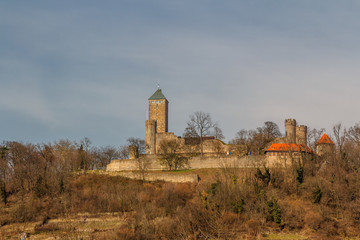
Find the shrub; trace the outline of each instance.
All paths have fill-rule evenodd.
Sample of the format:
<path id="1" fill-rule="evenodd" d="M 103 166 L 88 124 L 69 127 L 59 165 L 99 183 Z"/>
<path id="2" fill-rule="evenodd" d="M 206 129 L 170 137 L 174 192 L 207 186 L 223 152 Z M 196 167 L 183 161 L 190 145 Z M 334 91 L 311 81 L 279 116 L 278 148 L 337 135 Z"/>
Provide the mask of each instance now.
<path id="1" fill-rule="evenodd" d="M 6 206 L 7 203 L 7 195 L 5 182 L 4 182 L 0 180 L 0 194 L 2 201 Z"/>
<path id="2" fill-rule="evenodd" d="M 281 222 L 281 211 L 279 207 L 278 206 L 277 200 L 274 198 L 271 199 L 271 200 L 267 202 L 267 208 L 269 221 L 270 220 L 274 222 L 280 226 Z"/>
<path id="3" fill-rule="evenodd" d="M 315 191 L 313 191 L 313 197 L 312 195 L 313 203 L 315 204 L 319 204 L 322 197 L 322 192 L 319 186 L 318 185 Z"/>

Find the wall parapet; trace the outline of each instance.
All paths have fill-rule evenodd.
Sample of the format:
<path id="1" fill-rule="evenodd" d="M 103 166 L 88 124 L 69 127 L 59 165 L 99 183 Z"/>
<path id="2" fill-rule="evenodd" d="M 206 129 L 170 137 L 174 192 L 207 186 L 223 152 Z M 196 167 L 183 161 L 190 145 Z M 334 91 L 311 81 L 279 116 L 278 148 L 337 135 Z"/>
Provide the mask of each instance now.
<path id="1" fill-rule="evenodd" d="M 139 172 L 108 172 L 109 175 L 114 176 L 120 176 L 132 179 L 141 180 L 145 179 L 143 180 L 150 181 L 162 181 L 180 183 L 198 183 L 199 181 L 199 176 L 196 174 L 188 174 L 174 173 L 176 174 L 168 173 L 146 173 L 142 174 Z"/>
<path id="2" fill-rule="evenodd" d="M 189 166 L 184 167 L 183 169 L 193 169 L 216 168 L 252 168 L 261 166 L 266 163 L 266 159 L 264 155 L 260 156 L 220 156 L 198 157 L 193 157 L 189 159 Z M 154 155 L 143 155 L 136 159 L 112 160 L 110 164 L 107 164 L 106 171 L 110 172 L 115 171 L 134 171 L 139 170 L 139 161 L 146 162 L 147 170 L 151 171 L 154 170 L 167 170 L 167 167 L 160 164 L 158 156 Z"/>

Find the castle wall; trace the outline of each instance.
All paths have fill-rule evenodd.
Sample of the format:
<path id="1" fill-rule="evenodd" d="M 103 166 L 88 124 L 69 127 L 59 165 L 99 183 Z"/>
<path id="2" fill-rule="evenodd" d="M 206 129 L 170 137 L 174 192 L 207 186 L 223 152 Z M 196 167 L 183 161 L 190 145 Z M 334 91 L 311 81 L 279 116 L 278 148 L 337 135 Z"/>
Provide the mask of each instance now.
<path id="1" fill-rule="evenodd" d="M 163 132 L 161 133 L 156 133 L 156 153 L 160 153 L 160 146 L 162 142 L 167 141 L 174 140 L 178 141 L 182 141 L 182 139 L 180 139 L 172 132 Z"/>
<path id="2" fill-rule="evenodd" d="M 335 148 L 333 144 L 318 144 L 316 147 L 317 154 L 320 156 L 322 156 L 333 153 L 335 150 Z"/>
<path id="3" fill-rule="evenodd" d="M 157 180 L 169 182 L 184 183 L 189 183 L 187 182 L 194 183 L 198 183 L 199 179 L 199 178 L 197 174 L 192 174 L 184 173 L 186 174 L 176 173 L 158 173 L 160 172 L 152 173 L 144 173 L 144 176 L 141 174 L 137 172 L 108 172 L 109 175 L 114 176 L 120 176 L 132 179 L 143 180 L 143 176 L 146 181 L 159 181 Z"/>
<path id="4" fill-rule="evenodd" d="M 233 156 L 215 157 L 217 156 L 209 157 L 194 157 L 189 160 L 189 166 L 184 168 L 196 169 L 211 168 L 221 168 L 225 167 L 240 168 L 250 168 L 262 166 L 265 162 L 265 156 L 264 155 L 260 156 L 245 156 L 243 157 Z M 167 166 L 163 166 L 160 164 L 157 156 L 143 155 L 138 159 L 132 160 L 128 159 L 122 160 L 112 160 L 110 164 L 107 165 L 106 171 L 134 171 L 138 170 L 138 161 L 147 161 L 147 170 L 167 170 Z"/>
<path id="5" fill-rule="evenodd" d="M 181 138 L 175 135 L 174 133 L 170 132 L 166 132 L 162 133 L 156 133 L 156 153 L 160 153 L 160 147 L 162 142 L 166 141 L 175 140 L 180 142 L 179 154 L 180 153 L 200 153 L 200 145 L 198 144 L 187 144 L 185 138 Z M 233 145 L 229 145 L 225 144 L 219 140 L 215 139 L 204 139 L 203 144 L 203 150 L 204 154 L 224 154 L 230 152 L 234 152 L 235 147 Z"/>

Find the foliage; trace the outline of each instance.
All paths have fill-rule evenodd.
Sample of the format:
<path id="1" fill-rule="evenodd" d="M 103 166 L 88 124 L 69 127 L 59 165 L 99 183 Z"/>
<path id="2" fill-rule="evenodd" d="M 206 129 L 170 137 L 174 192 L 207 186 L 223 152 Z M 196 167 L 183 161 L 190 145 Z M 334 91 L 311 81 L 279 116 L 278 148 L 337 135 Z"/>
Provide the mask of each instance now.
<path id="1" fill-rule="evenodd" d="M 43 181 L 42 176 L 39 175 L 36 181 L 34 188 L 34 194 L 39 198 L 44 195 L 45 191 L 43 184 Z"/>
<path id="2" fill-rule="evenodd" d="M 271 200 L 267 202 L 267 208 L 268 214 L 269 219 L 279 225 L 281 224 L 281 211 L 279 207 L 276 199 L 274 198 L 271 199 Z"/>
<path id="3" fill-rule="evenodd" d="M 322 196 L 322 192 L 320 187 L 318 185 L 316 189 L 313 193 L 312 200 L 313 198 L 313 203 L 315 204 L 319 204 L 321 200 Z"/>
<path id="4" fill-rule="evenodd" d="M 6 206 L 7 203 L 7 195 L 5 182 L 4 182 L 0 180 L 0 194 L 2 201 Z"/>
<path id="5" fill-rule="evenodd" d="M 299 162 L 298 164 L 298 168 L 296 170 L 296 181 L 298 185 L 301 185 L 303 183 L 304 179 L 304 169 L 303 165 Z"/>
<path id="6" fill-rule="evenodd" d="M 202 180 L 199 184 L 188 184 L 156 182 L 150 183 L 125 179 L 120 177 L 97 174 L 77 174 L 81 164 L 80 143 L 62 140 L 49 144 L 26 144 L 18 142 L 4 142 L 5 149 L 1 155 L 0 176 L 0 195 L 6 206 L 0 208 L 0 224 L 4 225 L 16 222 L 38 221 L 86 212 L 95 215 L 101 213 L 120 213 L 128 220 L 118 229 L 114 229 L 114 239 L 224 239 L 259 238 L 265 232 L 277 231 L 294 232 L 307 232 L 310 239 L 337 239 L 345 236 L 351 238 L 359 236 L 360 208 L 359 174 L 360 164 L 360 145 L 357 139 L 360 128 L 356 125 L 348 129 L 344 138 L 344 128 L 340 128 L 336 151 L 328 155 L 304 161 L 301 165 L 294 164 L 292 168 L 283 168 L 267 167 L 256 169 L 239 169 L 227 168 L 215 170 L 198 171 Z M 83 147 L 89 168 L 99 169 L 103 167 L 98 156 L 106 156 L 105 148 L 96 148 L 89 146 L 87 150 Z M 36 229 L 47 229 L 46 223 Z M 171 149 L 178 149 L 175 144 Z M 180 149 L 172 152 L 178 154 Z"/>
<path id="7" fill-rule="evenodd" d="M 262 181 L 263 184 L 267 186 L 270 183 L 271 179 L 271 175 L 269 170 L 270 169 L 265 166 L 264 167 L 264 174 L 258 167 L 255 174 L 255 176 L 256 178 Z"/>

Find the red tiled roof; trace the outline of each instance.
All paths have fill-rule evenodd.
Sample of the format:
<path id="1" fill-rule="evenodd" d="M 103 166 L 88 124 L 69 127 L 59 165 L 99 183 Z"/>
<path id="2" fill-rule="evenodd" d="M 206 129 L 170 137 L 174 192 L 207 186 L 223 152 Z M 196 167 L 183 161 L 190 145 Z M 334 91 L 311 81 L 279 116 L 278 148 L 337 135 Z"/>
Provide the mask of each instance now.
<path id="1" fill-rule="evenodd" d="M 323 135 L 317 143 L 318 144 L 334 144 L 334 143 L 326 133 L 323 134 Z"/>
<path id="2" fill-rule="evenodd" d="M 306 152 L 310 153 L 312 152 L 310 148 L 305 145 L 301 144 L 294 144 L 278 143 L 274 143 L 276 144 L 272 144 L 266 151 L 267 152 L 273 151 L 280 152 L 286 152 L 290 151 L 295 152 Z"/>

